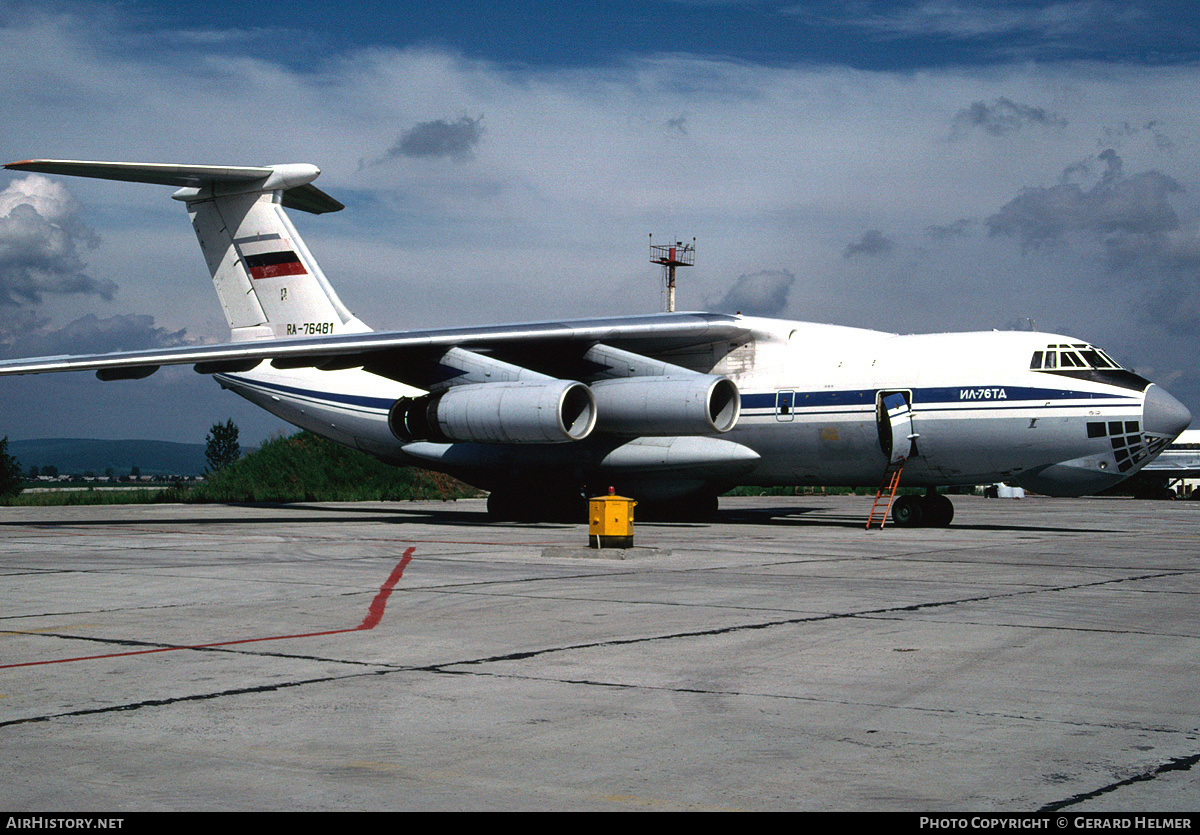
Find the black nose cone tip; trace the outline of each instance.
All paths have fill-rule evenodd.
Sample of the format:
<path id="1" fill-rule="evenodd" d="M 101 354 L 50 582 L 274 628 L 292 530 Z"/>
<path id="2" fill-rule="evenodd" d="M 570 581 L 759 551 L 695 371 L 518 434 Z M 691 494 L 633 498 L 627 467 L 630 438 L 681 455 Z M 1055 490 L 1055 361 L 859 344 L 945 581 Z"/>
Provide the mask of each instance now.
<path id="1" fill-rule="evenodd" d="M 1145 433 L 1175 438 L 1191 423 L 1192 416 L 1190 411 L 1179 401 L 1158 385 L 1151 384 L 1146 390 L 1143 414 L 1143 425 Z"/>

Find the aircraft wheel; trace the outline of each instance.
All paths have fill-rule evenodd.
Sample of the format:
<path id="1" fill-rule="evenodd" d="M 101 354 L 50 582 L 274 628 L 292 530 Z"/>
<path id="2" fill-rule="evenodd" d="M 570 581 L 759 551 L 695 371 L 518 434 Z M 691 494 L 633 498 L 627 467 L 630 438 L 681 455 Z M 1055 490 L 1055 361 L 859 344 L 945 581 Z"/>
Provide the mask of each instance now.
<path id="1" fill-rule="evenodd" d="M 924 525 L 931 527 L 946 527 L 950 525 L 954 515 L 954 507 L 952 501 L 944 495 L 936 493 L 931 493 L 923 497 Z"/>
<path id="2" fill-rule="evenodd" d="M 920 497 L 911 495 L 902 495 L 896 499 L 892 506 L 892 517 L 894 524 L 900 527 L 916 527 L 924 525 L 925 509 Z"/>

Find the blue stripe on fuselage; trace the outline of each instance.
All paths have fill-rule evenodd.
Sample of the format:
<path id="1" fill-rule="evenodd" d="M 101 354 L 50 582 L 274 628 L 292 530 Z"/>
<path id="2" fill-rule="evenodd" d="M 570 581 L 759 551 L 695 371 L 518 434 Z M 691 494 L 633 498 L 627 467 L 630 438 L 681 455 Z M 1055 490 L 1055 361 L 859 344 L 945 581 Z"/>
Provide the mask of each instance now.
<path id="1" fill-rule="evenodd" d="M 295 397 L 301 397 L 343 406 L 350 406 L 386 412 L 391 408 L 396 398 L 382 398 L 348 394 L 302 388 L 257 380 L 250 380 L 230 374 L 213 375 L 224 379 L 232 384 L 246 387 L 276 391 L 284 395 Z"/>
<path id="2" fill-rule="evenodd" d="M 998 408 L 1026 408 L 1049 401 L 1106 400 L 1118 399 L 1135 403 L 1140 400 L 1138 396 L 1117 392 L 1090 392 L 1017 386 L 994 385 L 990 386 L 960 386 L 911 389 L 914 407 L 949 409 L 964 408 L 977 408 L 982 405 Z M 791 406 L 793 412 L 808 408 L 874 407 L 878 389 L 811 392 L 782 388 L 775 391 L 763 393 L 743 393 L 741 399 L 742 409 L 775 409 L 779 392 L 791 392 L 793 396 Z"/>

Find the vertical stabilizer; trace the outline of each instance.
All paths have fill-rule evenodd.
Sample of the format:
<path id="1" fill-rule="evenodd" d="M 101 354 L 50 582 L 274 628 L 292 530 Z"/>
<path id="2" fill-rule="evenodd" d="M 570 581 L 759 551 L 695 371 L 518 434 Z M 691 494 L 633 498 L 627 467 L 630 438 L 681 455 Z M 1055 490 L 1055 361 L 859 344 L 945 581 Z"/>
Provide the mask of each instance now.
<path id="1" fill-rule="evenodd" d="M 285 207 L 317 213 L 340 210 L 344 206 L 310 184 L 321 173 L 316 166 L 305 164 L 241 167 L 51 160 L 30 160 L 4 166 L 10 169 L 179 186 L 174 198 L 185 202 L 235 341 L 370 331 L 342 303 L 284 212 Z"/>
<path id="2" fill-rule="evenodd" d="M 307 336 L 369 330 L 344 307 L 288 218 L 280 202 L 279 190 L 189 199 L 191 195 L 176 195 L 187 201 L 191 219 L 229 323 L 233 340 Z"/>

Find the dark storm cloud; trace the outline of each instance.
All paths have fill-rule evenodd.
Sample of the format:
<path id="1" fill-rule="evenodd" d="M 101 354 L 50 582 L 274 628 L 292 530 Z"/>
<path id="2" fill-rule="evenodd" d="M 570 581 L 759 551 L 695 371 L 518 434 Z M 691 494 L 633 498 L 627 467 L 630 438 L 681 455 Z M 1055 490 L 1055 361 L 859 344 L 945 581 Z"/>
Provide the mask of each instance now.
<path id="1" fill-rule="evenodd" d="M 85 274 L 80 249 L 97 247 L 100 238 L 78 218 L 78 204 L 61 185 L 36 174 L 13 182 L 0 193 L 0 305 L 38 304 L 45 294 L 92 293 L 110 300 L 116 289 L 114 282 L 96 280 Z"/>
<path id="2" fill-rule="evenodd" d="M 858 255 L 862 255 L 878 257 L 889 254 L 896 246 L 894 240 L 885 236 L 878 230 L 867 230 L 859 239 L 848 244 L 843 252 L 843 257 L 848 258 Z"/>
<path id="3" fill-rule="evenodd" d="M 979 128 L 994 136 L 1000 136 L 1016 132 L 1027 126 L 1036 126 L 1060 128 L 1067 126 L 1067 120 L 1056 113 L 1041 108 L 1015 102 L 1005 97 L 999 97 L 989 104 L 978 100 L 958 113 L 955 119 L 955 130 Z"/>
<path id="4" fill-rule="evenodd" d="M 727 293 L 715 306 L 718 311 L 739 312 L 749 315 L 766 316 L 777 316 L 786 309 L 788 293 L 795 280 L 794 274 L 785 270 L 769 270 L 740 276 Z"/>
<path id="5" fill-rule="evenodd" d="M 1157 171 L 1147 171 L 1128 177 L 1123 176 L 1121 158 L 1110 149 L 1099 155 L 1108 167 L 1092 189 L 1085 190 L 1075 183 L 1064 182 L 1052 187 L 1026 189 L 986 220 L 990 234 L 1017 237 L 1026 249 L 1059 242 L 1072 233 L 1089 233 L 1106 236 L 1112 241 L 1125 236 L 1155 235 L 1178 229 L 1179 217 L 1168 198 L 1182 189 L 1174 179 Z M 1072 166 L 1067 172 L 1077 173 L 1080 167 Z"/>
<path id="6" fill-rule="evenodd" d="M 387 158 L 403 157 L 416 158 L 440 158 L 447 157 L 460 162 L 470 159 L 472 150 L 480 141 L 483 135 L 482 116 L 474 119 L 465 116 L 454 122 L 437 120 L 419 123 L 402 135 L 386 154 Z"/>
<path id="7" fill-rule="evenodd" d="M 1143 323 L 1160 328 L 1173 335 L 1195 339 L 1200 333 L 1200 240 L 1194 235 L 1194 224 L 1191 232 L 1121 232 L 1108 236 L 1104 242 L 1106 258 L 1109 270 L 1142 317 Z"/>
<path id="8" fill-rule="evenodd" d="M 1125 176 L 1121 159 L 1111 148 L 1098 156 L 1106 168 L 1089 190 L 1065 179 L 1090 175 L 1094 168 L 1093 161 L 1072 165 L 1064 171 L 1063 182 L 1050 188 L 1027 188 L 986 221 L 991 235 L 1017 238 L 1026 252 L 1048 244 L 1098 249 L 1107 273 L 1097 281 L 1097 288 L 1120 287 L 1119 304 L 1139 315 L 1141 323 L 1178 335 L 1193 336 L 1200 332 L 1200 242 L 1195 233 L 1195 220 L 1183 225 L 1170 198 L 1183 190 L 1173 178 L 1153 170 Z"/>
<path id="9" fill-rule="evenodd" d="M 16 352 L 16 346 L 19 341 L 47 326 L 51 320 L 28 308 L 13 308 L 0 308 L 0 357 L 6 358 L 23 355 Z"/>
<path id="10" fill-rule="evenodd" d="M 92 314 L 88 314 L 58 329 L 49 328 L 47 320 L 27 310 L 18 310 L 0 316 L 0 356 L 7 358 L 17 357 L 101 353 L 171 347 L 187 344 L 186 329 L 172 331 L 155 326 L 153 316 L 134 314 L 121 314 L 102 319 Z"/>

